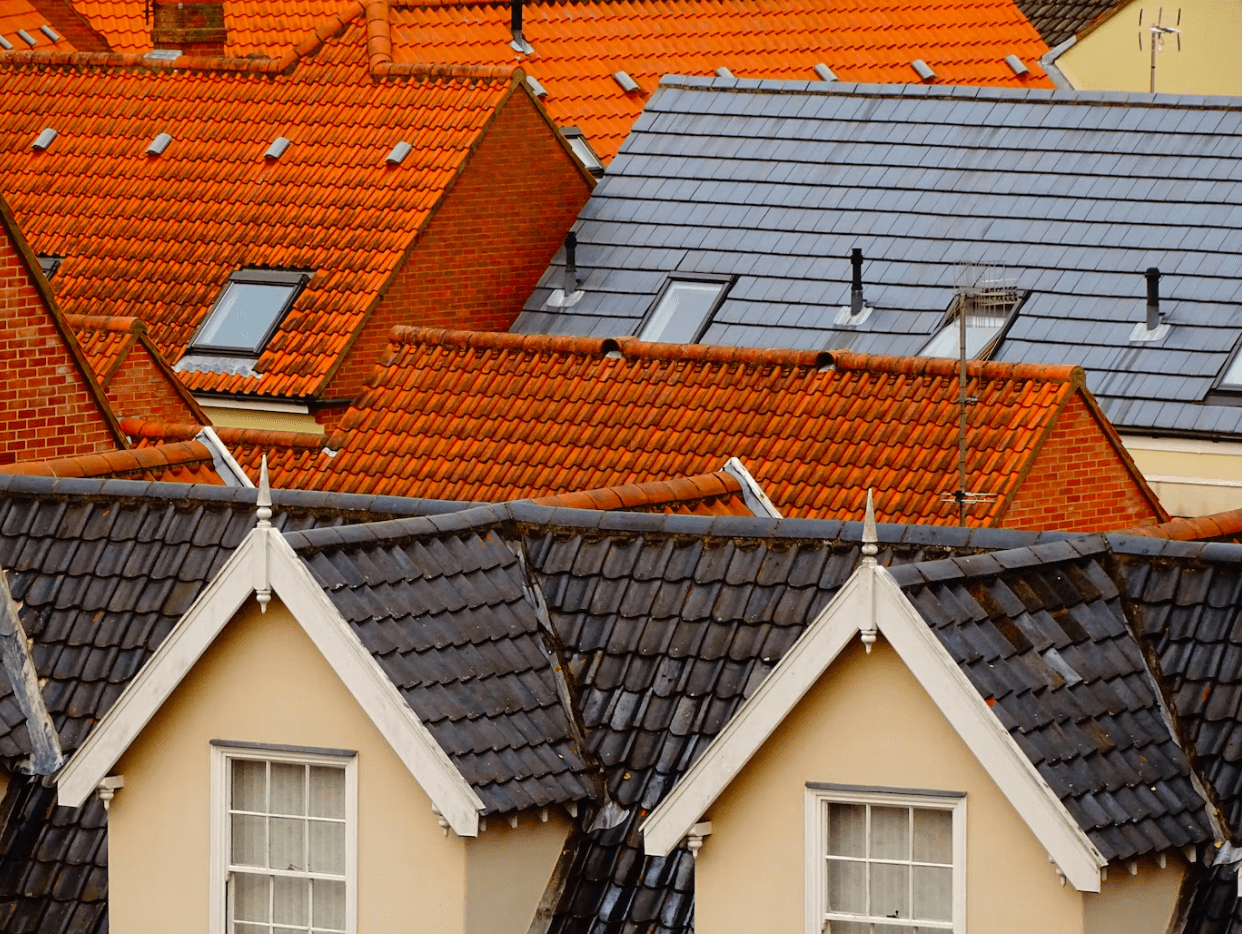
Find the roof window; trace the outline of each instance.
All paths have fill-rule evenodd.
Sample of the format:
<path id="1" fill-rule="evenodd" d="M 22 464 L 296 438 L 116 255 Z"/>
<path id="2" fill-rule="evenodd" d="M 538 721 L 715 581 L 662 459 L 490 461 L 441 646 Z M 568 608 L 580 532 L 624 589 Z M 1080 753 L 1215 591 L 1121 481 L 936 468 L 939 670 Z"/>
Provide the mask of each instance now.
<path id="1" fill-rule="evenodd" d="M 637 333 L 637 339 L 670 343 L 696 343 L 702 336 L 732 283 L 732 278 L 717 277 L 673 278 L 669 277 Z"/>
<path id="2" fill-rule="evenodd" d="M 1218 384 L 1218 388 L 1231 391 L 1242 391 L 1242 347 L 1235 354 L 1225 371 Z"/>
<path id="3" fill-rule="evenodd" d="M 580 129 L 575 126 L 563 128 L 562 133 L 574 154 L 588 171 L 594 176 L 598 177 L 604 175 L 604 168 L 602 163 L 591 147 Z"/>
<path id="4" fill-rule="evenodd" d="M 63 257 L 53 256 L 40 253 L 37 257 L 43 276 L 50 281 L 56 273 L 63 261 Z"/>
<path id="5" fill-rule="evenodd" d="M 246 268 L 233 274 L 194 339 L 190 349 L 199 352 L 258 356 L 310 277 L 309 273 Z"/>
<path id="6" fill-rule="evenodd" d="M 918 356 L 944 358 L 958 358 L 960 351 L 961 324 L 964 317 L 966 354 L 968 359 L 986 359 L 999 344 L 1021 303 L 1022 296 L 1011 281 L 988 279 L 980 279 L 968 286 L 960 286 L 952 306 L 938 331 L 919 352 Z"/>

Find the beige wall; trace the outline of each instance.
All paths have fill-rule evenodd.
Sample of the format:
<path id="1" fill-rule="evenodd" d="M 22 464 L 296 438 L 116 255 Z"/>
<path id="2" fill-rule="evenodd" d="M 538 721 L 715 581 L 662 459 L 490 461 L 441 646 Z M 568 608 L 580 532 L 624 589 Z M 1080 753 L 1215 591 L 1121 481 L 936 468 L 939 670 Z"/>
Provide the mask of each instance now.
<path id="1" fill-rule="evenodd" d="M 1166 866 L 1163 870 L 1150 856 L 1137 861 L 1137 873 L 1132 875 L 1120 865 L 1112 866 L 1099 894 L 1089 893 L 1084 895 L 1084 934 L 1166 934 L 1176 908 L 1186 864 L 1176 851 L 1169 851 Z"/>
<path id="2" fill-rule="evenodd" d="M 856 640 L 817 683 L 706 814 L 714 828 L 699 854 L 696 867 L 696 928 L 706 934 L 801 934 L 804 930 L 804 831 L 805 785 L 806 781 L 959 791 L 967 793 L 967 921 L 971 934 L 1083 934 L 1082 896 L 1069 886 L 1062 887 L 1040 844 L 894 652 L 881 638 L 867 657 Z"/>
<path id="3" fill-rule="evenodd" d="M 1167 511 L 1174 516 L 1198 516 L 1242 508 L 1242 444 L 1231 442 L 1216 442 L 1174 438 L 1152 438 L 1125 434 L 1123 441 L 1128 451 Z"/>
<path id="4" fill-rule="evenodd" d="M 275 412 L 258 409 L 213 406 L 200 397 L 197 401 L 213 425 L 232 428 L 281 431 L 322 434 L 323 428 L 310 413 Z"/>
<path id="5" fill-rule="evenodd" d="M 467 877 L 466 934 L 526 934 L 545 891 L 572 827 L 571 820 L 558 808 L 548 808 L 546 822 L 541 821 L 538 811 L 523 812 L 515 829 L 502 818 L 492 817 L 476 839 L 466 841 Z"/>
<path id="6" fill-rule="evenodd" d="M 1242 73 L 1236 66 L 1236 46 L 1242 31 L 1242 5 L 1224 0 L 1179 0 L 1175 3 L 1137 1 L 1124 6 L 1096 28 L 1083 33 L 1076 44 L 1056 60 L 1056 64 L 1075 88 L 1096 90 L 1149 91 L 1150 85 L 1150 34 L 1144 31 L 1142 49 L 1138 48 L 1139 12 L 1142 8 L 1144 26 L 1151 22 L 1163 5 L 1165 25 L 1177 24 L 1177 9 L 1181 8 L 1182 51 L 1177 51 L 1176 37 L 1167 37 L 1164 51 L 1157 55 L 1156 92 L 1216 95 L 1242 95 Z"/>
<path id="7" fill-rule="evenodd" d="M 415 918 L 422 932 L 461 932 L 465 925 L 466 844 L 460 837 L 442 834 L 428 799 L 290 614 L 275 598 L 263 616 L 252 601 L 220 635 L 119 762 L 113 774 L 124 774 L 126 785 L 114 798 L 109 817 L 110 908 L 112 929 L 127 934 L 206 934 L 208 926 L 210 826 L 210 740 L 218 739 L 358 750 L 358 934 L 385 934 L 408 929 Z"/>

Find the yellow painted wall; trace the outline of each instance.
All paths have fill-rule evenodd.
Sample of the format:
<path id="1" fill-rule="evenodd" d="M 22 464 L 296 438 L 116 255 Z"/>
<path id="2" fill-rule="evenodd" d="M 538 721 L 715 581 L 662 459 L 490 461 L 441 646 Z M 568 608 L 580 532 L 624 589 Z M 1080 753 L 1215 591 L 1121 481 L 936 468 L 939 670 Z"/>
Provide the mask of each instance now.
<path id="1" fill-rule="evenodd" d="M 213 425 L 241 429 L 271 430 L 318 434 L 323 434 L 323 426 L 318 423 L 313 415 L 305 413 L 276 412 L 254 409 L 213 406 L 203 399 L 197 400 Z"/>
<path id="2" fill-rule="evenodd" d="M 546 822 L 542 822 L 537 811 L 527 811 L 519 815 L 518 827 L 512 829 L 503 818 L 492 817 L 476 839 L 466 841 L 467 873 L 466 934 L 526 934 L 547 887 L 572 826 L 568 816 L 558 808 L 548 808 Z"/>
<path id="3" fill-rule="evenodd" d="M 1069 886 L 1062 887 L 1044 849 L 895 653 L 881 638 L 867 657 L 857 641 L 847 648 L 724 792 L 706 815 L 714 827 L 698 856 L 696 868 L 696 929 L 707 934 L 801 934 L 804 930 L 804 865 L 805 785 L 807 781 L 958 791 L 967 793 L 967 924 L 973 934 L 1083 934 L 1082 896 Z"/>
<path id="4" fill-rule="evenodd" d="M 1166 439 L 1127 435 L 1122 438 L 1128 451 L 1170 515 L 1186 517 L 1205 515 L 1242 508 L 1242 446 L 1236 443 L 1203 441 L 1195 439 Z"/>
<path id="5" fill-rule="evenodd" d="M 1166 38 L 1165 51 L 1157 54 L 1156 92 L 1219 95 L 1242 95 L 1242 72 L 1237 67 L 1237 44 L 1242 32 L 1242 5 L 1224 0 L 1179 0 L 1175 2 L 1148 2 L 1137 0 L 1121 8 L 1095 28 L 1080 35 L 1076 44 L 1055 61 L 1075 89 L 1149 91 L 1151 58 L 1148 32 L 1144 31 L 1142 51 L 1139 47 L 1139 11 L 1141 7 L 1145 26 L 1164 7 L 1164 24 L 1176 25 L 1177 9 L 1181 8 L 1182 49 L 1179 53 L 1175 37 Z"/>
<path id="6" fill-rule="evenodd" d="M 1166 934 L 1176 906 L 1186 865 L 1178 852 L 1169 851 L 1166 867 L 1162 870 L 1150 856 L 1137 861 L 1137 874 L 1131 875 L 1123 866 L 1112 866 L 1099 894 L 1088 893 L 1084 895 L 1084 934 Z"/>
<path id="7" fill-rule="evenodd" d="M 442 835 L 429 800 L 293 618 L 275 598 L 263 616 L 252 601 L 222 633 L 124 755 L 114 772 L 127 781 L 112 803 L 109 819 L 110 912 L 112 929 L 127 934 L 208 934 L 210 814 L 210 740 L 216 739 L 358 750 L 358 934 L 382 934 L 413 929 L 436 934 L 465 930 L 466 842 L 452 834 Z"/>

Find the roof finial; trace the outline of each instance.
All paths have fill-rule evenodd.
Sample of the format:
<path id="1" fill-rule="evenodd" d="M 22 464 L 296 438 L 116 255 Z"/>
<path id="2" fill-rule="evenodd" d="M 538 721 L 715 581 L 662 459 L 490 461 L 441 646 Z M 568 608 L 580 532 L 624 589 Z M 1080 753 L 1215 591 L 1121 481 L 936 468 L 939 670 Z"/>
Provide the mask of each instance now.
<path id="1" fill-rule="evenodd" d="M 878 540 L 876 528 L 872 489 L 869 487 L 867 494 L 866 510 L 862 538 L 863 565 L 873 566 L 877 563 L 875 557 L 878 551 L 877 544 Z"/>
<path id="2" fill-rule="evenodd" d="M 257 528 L 266 529 L 271 527 L 270 519 L 272 515 L 272 504 L 269 481 L 266 453 L 261 460 L 260 478 L 256 502 Z"/>

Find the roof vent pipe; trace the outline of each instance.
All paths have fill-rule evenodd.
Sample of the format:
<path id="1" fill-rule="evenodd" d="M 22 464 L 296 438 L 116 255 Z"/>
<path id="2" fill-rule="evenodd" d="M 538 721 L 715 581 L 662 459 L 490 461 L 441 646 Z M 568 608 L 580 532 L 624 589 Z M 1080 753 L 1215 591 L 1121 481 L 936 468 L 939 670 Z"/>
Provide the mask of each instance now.
<path id="1" fill-rule="evenodd" d="M 850 314 L 856 316 L 862 313 L 864 306 L 862 275 L 863 254 L 860 248 L 853 248 L 851 253 L 852 273 L 852 279 L 850 303 Z"/>
<path id="2" fill-rule="evenodd" d="M 1147 318 L 1146 325 L 1148 331 L 1155 331 L 1161 323 L 1159 288 L 1160 270 L 1156 267 L 1149 267 L 1145 273 L 1147 285 Z"/>
<path id="3" fill-rule="evenodd" d="M 523 33 L 523 0 L 511 0 L 511 28 L 512 40 L 509 45 L 514 49 L 524 54 L 531 54 L 534 50 L 524 38 Z"/>
<path id="4" fill-rule="evenodd" d="M 37 151 L 46 151 L 56 137 L 58 132 L 53 128 L 46 126 L 40 133 L 33 143 L 31 148 Z"/>
<path id="5" fill-rule="evenodd" d="M 565 257 L 565 268 L 563 289 L 566 296 L 570 295 L 577 291 L 579 283 L 577 274 L 576 259 L 576 250 L 577 242 L 576 233 L 572 230 L 567 233 L 564 241 Z"/>

